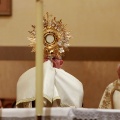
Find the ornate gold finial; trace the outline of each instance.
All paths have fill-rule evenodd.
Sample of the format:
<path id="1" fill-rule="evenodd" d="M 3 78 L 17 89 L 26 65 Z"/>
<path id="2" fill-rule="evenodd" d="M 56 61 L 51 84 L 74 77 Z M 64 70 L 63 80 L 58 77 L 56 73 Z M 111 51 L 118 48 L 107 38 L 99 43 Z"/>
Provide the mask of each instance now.
<path id="1" fill-rule="evenodd" d="M 66 24 L 65 26 L 62 22 L 62 20 L 57 21 L 56 18 L 57 17 L 52 17 L 52 15 L 49 15 L 47 11 L 46 16 L 43 17 L 43 36 L 44 50 L 44 54 L 45 58 L 50 58 L 50 59 L 54 58 L 61 59 L 61 58 L 64 54 L 67 49 L 68 51 L 69 41 L 71 37 L 70 32 L 69 33 L 66 29 Z M 33 47 L 32 52 L 35 52 L 36 44 L 36 34 L 35 27 L 36 26 L 32 25 L 33 30 L 29 32 L 31 36 L 27 38 L 29 39 L 27 40 L 30 40 L 30 46 Z"/>

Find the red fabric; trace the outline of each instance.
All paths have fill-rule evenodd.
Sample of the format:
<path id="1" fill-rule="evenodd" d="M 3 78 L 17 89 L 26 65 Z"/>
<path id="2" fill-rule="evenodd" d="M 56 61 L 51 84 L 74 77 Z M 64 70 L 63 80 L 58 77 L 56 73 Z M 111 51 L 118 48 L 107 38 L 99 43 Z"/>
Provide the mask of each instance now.
<path id="1" fill-rule="evenodd" d="M 53 63 L 53 67 L 57 68 L 61 68 L 63 63 L 63 60 L 57 59 L 52 59 L 51 62 Z M 50 59 L 45 59 L 45 61 L 49 60 Z"/>

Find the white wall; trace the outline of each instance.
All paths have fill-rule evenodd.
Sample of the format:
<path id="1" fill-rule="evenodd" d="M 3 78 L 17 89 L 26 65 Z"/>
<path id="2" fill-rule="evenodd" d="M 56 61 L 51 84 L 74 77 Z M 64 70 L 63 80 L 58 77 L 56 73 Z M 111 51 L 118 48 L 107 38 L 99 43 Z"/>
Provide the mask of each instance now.
<path id="1" fill-rule="evenodd" d="M 44 13 L 48 11 L 50 13 L 57 17 L 58 20 L 63 18 L 63 22 L 67 25 L 69 30 L 71 31 L 73 38 L 70 42 L 71 46 L 116 46 L 114 47 L 120 46 L 120 13 L 119 15 L 120 7 L 120 0 L 44 0 Z M 35 1 L 37 0 L 13 0 L 12 4 L 12 16 L 10 17 L 4 17 L 0 16 L 0 46 L 26 46 L 30 43 L 27 40 L 27 36 L 29 36 L 28 32 L 26 31 L 31 30 L 31 25 L 36 23 L 35 22 L 35 17 L 36 19 L 35 12 Z"/>

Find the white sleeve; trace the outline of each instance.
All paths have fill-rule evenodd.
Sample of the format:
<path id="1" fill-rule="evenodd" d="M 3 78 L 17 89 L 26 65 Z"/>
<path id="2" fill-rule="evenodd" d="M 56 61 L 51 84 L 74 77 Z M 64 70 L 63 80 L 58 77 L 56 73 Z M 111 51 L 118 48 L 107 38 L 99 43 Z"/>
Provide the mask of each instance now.
<path id="1" fill-rule="evenodd" d="M 61 99 L 61 104 L 63 104 L 63 106 L 69 106 L 82 107 L 83 99 L 83 86 L 81 82 L 76 78 L 70 74 L 61 69 L 57 69 L 56 67 L 55 83 L 57 89 L 60 97 Z"/>

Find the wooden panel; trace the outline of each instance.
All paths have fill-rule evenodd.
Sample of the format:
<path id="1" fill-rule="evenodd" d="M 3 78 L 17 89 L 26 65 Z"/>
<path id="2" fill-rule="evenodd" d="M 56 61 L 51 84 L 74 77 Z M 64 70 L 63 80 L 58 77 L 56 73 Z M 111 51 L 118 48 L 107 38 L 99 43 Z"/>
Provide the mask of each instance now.
<path id="1" fill-rule="evenodd" d="M 0 61 L 0 98 L 16 98 L 16 85 L 19 78 L 22 74 L 24 72 L 30 68 L 34 66 L 34 61 Z"/>
<path id="2" fill-rule="evenodd" d="M 99 61 L 65 61 L 63 67 L 64 71 L 65 70 L 76 77 L 83 83 L 84 91 L 84 97 L 83 106 L 89 108 L 98 108 L 99 103 L 103 93 L 108 84 L 112 82 L 118 78 L 117 75 L 116 69 L 119 62 Z"/>
<path id="3" fill-rule="evenodd" d="M 12 0 L 0 0 L 0 16 L 2 15 L 6 16 L 4 15 L 11 15 L 12 11 Z"/>
<path id="4" fill-rule="evenodd" d="M 84 107 L 93 108 L 97 108 L 103 93 L 107 85 L 112 82 L 117 78 L 116 68 L 120 61 L 120 48 L 102 48 L 80 47 L 79 48 L 75 47 L 70 47 L 70 51 L 66 54 L 65 59 L 63 66 L 64 71 L 65 70 L 76 77 L 83 83 L 84 89 Z M 16 85 L 17 81 L 22 73 L 23 73 L 27 70 L 35 65 L 34 60 L 34 54 L 29 52 L 31 49 L 27 47 L 0 47 L 0 75 L 0 97 L 3 98 L 9 98 L 14 99 L 16 96 Z"/>
<path id="5" fill-rule="evenodd" d="M 29 51 L 33 50 L 29 47 L 4 47 L 6 46 L 2 47 L 1 45 L 0 50 L 0 55 L 1 53 L 0 58 L 0 60 L 34 60 L 35 58 L 35 54 Z"/>
<path id="6" fill-rule="evenodd" d="M 79 61 L 77 60 L 82 61 L 120 61 L 120 47 L 71 47 L 70 46 L 69 51 L 68 53 L 67 51 L 65 57 L 62 58 L 66 61 Z M 0 60 L 34 60 L 35 58 L 35 54 L 31 52 L 30 53 L 31 49 L 30 47 L 2 47 L 1 45 L 0 50 Z"/>

